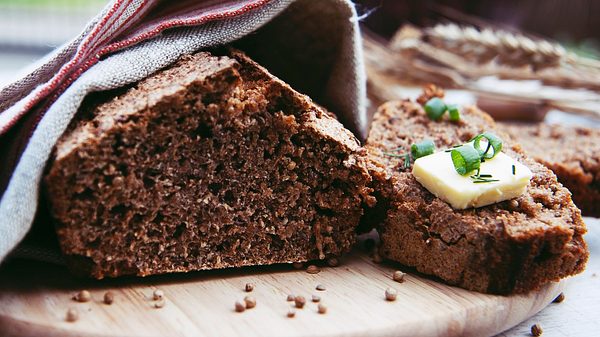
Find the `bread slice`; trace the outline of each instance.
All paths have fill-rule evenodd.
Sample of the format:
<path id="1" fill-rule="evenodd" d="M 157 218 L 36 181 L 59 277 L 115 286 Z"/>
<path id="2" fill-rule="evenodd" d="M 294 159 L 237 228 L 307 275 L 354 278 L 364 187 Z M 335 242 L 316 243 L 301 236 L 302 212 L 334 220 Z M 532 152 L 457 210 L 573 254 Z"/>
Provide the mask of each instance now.
<path id="1" fill-rule="evenodd" d="M 528 158 L 519 146 L 506 135 L 498 132 L 492 119 L 486 114 L 473 107 L 465 109 L 460 123 L 452 123 L 446 119 L 436 122 L 429 119 L 420 105 L 409 101 L 387 102 L 376 112 L 366 147 L 372 164 L 371 169 L 378 201 L 377 206 L 369 211 L 365 218 L 377 223 L 382 243 L 380 253 L 383 257 L 415 268 L 420 272 L 435 276 L 450 284 L 485 293 L 505 294 L 533 290 L 548 282 L 581 272 L 589 255 L 582 236 L 586 230 L 579 211 L 571 201 L 570 193 L 556 179 L 555 175 L 544 166 Z M 416 181 L 409 169 L 403 168 L 403 159 L 387 156 L 383 153 L 399 147 L 407 151 L 412 144 L 426 138 L 433 139 L 438 151 L 462 143 L 485 131 L 496 131 L 504 140 L 504 152 L 529 167 L 534 174 L 526 193 L 519 198 L 476 209 L 456 210 L 433 195 Z"/>
<path id="2" fill-rule="evenodd" d="M 554 125 L 542 123 L 528 124 L 506 123 L 499 123 L 501 129 L 507 132 L 520 143 L 530 157 L 552 170 L 562 184 L 570 190 L 573 200 L 585 216 L 600 217 L 600 129 L 594 129 L 585 127 Z"/>
<path id="3" fill-rule="evenodd" d="M 171 67 L 156 73 L 109 101 L 98 105 L 92 100 L 85 103 L 79 118 L 60 139 L 44 181 L 61 248 L 74 271 L 98 278 L 131 275 L 143 276 L 161 273 L 303 261 L 338 255 L 348 251 L 355 240 L 355 226 L 361 216 L 363 202 L 369 200 L 369 177 L 364 151 L 354 136 L 329 113 L 273 76 L 239 51 L 226 51 L 220 56 L 214 53 L 202 52 L 184 57 Z"/>

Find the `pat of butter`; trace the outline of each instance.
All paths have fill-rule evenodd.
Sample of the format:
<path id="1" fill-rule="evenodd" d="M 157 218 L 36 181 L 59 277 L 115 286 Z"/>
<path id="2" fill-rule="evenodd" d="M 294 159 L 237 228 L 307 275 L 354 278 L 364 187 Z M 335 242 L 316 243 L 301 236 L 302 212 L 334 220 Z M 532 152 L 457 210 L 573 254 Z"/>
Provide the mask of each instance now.
<path id="1" fill-rule="evenodd" d="M 459 175 L 455 169 L 449 152 L 442 151 L 417 159 L 414 163 L 412 172 L 417 181 L 437 197 L 447 202 L 455 209 L 477 208 L 517 197 L 524 193 L 533 174 L 529 168 L 503 153 L 499 153 L 493 158 L 481 163 L 480 174 L 491 174 L 491 179 L 499 180 L 495 182 L 474 183 L 474 179 L 470 178 L 474 173 L 464 176 Z M 513 164 L 516 168 L 513 176 Z"/>

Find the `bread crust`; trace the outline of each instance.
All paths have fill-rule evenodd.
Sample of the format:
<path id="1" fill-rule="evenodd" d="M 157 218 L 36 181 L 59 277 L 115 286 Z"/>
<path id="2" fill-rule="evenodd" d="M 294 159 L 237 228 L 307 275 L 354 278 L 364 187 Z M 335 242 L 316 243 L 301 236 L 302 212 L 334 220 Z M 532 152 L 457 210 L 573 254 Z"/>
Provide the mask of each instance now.
<path id="1" fill-rule="evenodd" d="M 371 164 L 371 170 L 379 206 L 367 212 L 365 217 L 379 218 L 377 225 L 382 242 L 380 253 L 386 258 L 415 268 L 420 272 L 435 276 L 450 284 L 485 293 L 504 294 L 524 292 L 536 289 L 548 282 L 581 272 L 588 257 L 587 247 L 582 237 L 586 230 L 579 211 L 572 202 L 570 193 L 557 180 L 551 171 L 528 157 L 517 143 L 496 128 L 494 121 L 486 114 L 474 107 L 464 108 L 460 122 L 452 123 L 446 119 L 436 122 L 429 119 L 420 105 L 407 100 L 385 103 L 376 113 L 366 146 Z M 384 155 L 384 152 L 397 148 L 409 152 L 410 145 L 426 138 L 433 139 L 438 151 L 462 143 L 485 131 L 496 132 L 504 141 L 504 152 L 529 167 L 534 175 L 525 193 L 519 198 L 475 209 L 456 210 L 434 196 L 415 180 L 409 169 L 403 169 L 403 160 Z"/>
<path id="2" fill-rule="evenodd" d="M 581 210 L 584 216 L 600 217 L 600 130 L 577 126 L 566 126 L 542 123 L 531 124 L 499 123 L 500 127 L 518 141 L 531 158 L 551 169 L 556 175 L 558 179 L 572 194 L 573 201 Z"/>

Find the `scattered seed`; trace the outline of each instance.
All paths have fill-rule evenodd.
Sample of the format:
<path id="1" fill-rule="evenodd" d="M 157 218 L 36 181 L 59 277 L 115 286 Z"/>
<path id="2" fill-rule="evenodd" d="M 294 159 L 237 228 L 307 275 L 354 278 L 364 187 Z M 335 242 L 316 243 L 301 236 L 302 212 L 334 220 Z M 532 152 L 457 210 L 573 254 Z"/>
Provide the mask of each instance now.
<path id="1" fill-rule="evenodd" d="M 293 262 L 293 267 L 296 269 L 302 269 L 304 267 L 304 263 L 300 262 L 295 262 L 294 264 Z"/>
<path id="2" fill-rule="evenodd" d="M 108 305 L 112 304 L 114 301 L 114 296 L 112 292 L 110 291 L 109 291 L 104 294 L 104 303 Z"/>
<path id="3" fill-rule="evenodd" d="M 250 309 L 255 307 L 256 305 L 256 301 L 254 297 L 250 296 L 246 296 L 244 299 L 246 309 Z"/>
<path id="4" fill-rule="evenodd" d="M 555 303 L 560 303 L 564 301 L 565 297 L 565 296 L 562 292 L 552 301 Z"/>
<path id="5" fill-rule="evenodd" d="M 385 292 L 385 297 L 387 301 L 395 301 L 397 297 L 397 291 L 393 288 L 387 288 Z"/>
<path id="6" fill-rule="evenodd" d="M 535 324 L 531 326 L 531 335 L 537 337 L 541 336 L 543 332 L 543 330 L 539 324 Z"/>
<path id="7" fill-rule="evenodd" d="M 166 302 L 164 298 L 160 298 L 162 299 L 158 299 L 154 304 L 154 307 L 157 308 L 163 308 L 165 306 Z"/>
<path id="8" fill-rule="evenodd" d="M 321 299 L 320 296 L 316 295 L 312 295 L 312 302 L 320 302 Z"/>
<path id="9" fill-rule="evenodd" d="M 295 301 L 295 295 L 291 294 L 290 293 L 287 297 L 287 301 L 289 302 L 291 301 Z"/>
<path id="10" fill-rule="evenodd" d="M 244 302 L 240 301 L 236 301 L 235 304 L 235 311 L 238 312 L 244 312 L 246 309 L 246 304 Z"/>
<path id="11" fill-rule="evenodd" d="M 80 292 L 73 296 L 73 300 L 80 302 L 87 302 L 91 300 L 91 294 L 86 290 L 81 290 Z"/>
<path id="12" fill-rule="evenodd" d="M 78 312 L 77 310 L 73 308 L 69 308 L 67 311 L 66 316 L 66 321 L 69 322 L 74 322 L 78 320 L 79 316 Z"/>
<path id="13" fill-rule="evenodd" d="M 164 295 L 164 292 L 162 290 L 158 289 L 156 289 L 153 293 L 153 298 L 154 300 L 158 300 L 163 299 Z"/>
<path id="14" fill-rule="evenodd" d="M 287 313 L 287 317 L 290 318 L 291 318 L 295 317 L 296 313 L 296 310 L 294 308 L 290 308 Z"/>
<path id="15" fill-rule="evenodd" d="M 382 258 L 377 251 L 375 254 L 374 252 L 373 258 L 373 262 L 377 264 L 380 264 L 382 262 Z"/>
<path id="16" fill-rule="evenodd" d="M 339 259 L 336 257 L 331 257 L 327 259 L 327 265 L 331 267 L 337 267 L 339 264 Z"/>
<path id="17" fill-rule="evenodd" d="M 316 274 L 320 272 L 320 268 L 315 265 L 309 265 L 306 270 L 307 273 L 312 274 Z"/>
<path id="18" fill-rule="evenodd" d="M 325 291 L 326 289 L 326 287 L 324 285 L 320 284 L 319 283 L 316 287 L 316 290 L 321 291 Z"/>
<path id="19" fill-rule="evenodd" d="M 245 287 L 245 291 L 248 292 L 252 292 L 254 289 L 254 284 L 252 283 L 246 283 Z"/>
<path id="20" fill-rule="evenodd" d="M 393 280 L 397 282 L 402 283 L 404 282 L 404 279 L 405 273 L 404 273 L 400 271 L 395 271 L 392 276 Z"/>
<path id="21" fill-rule="evenodd" d="M 302 309 L 306 303 L 306 299 L 302 296 L 296 296 L 295 299 L 294 298 L 296 308 Z"/>
<path id="22" fill-rule="evenodd" d="M 323 303 L 319 303 L 318 306 L 318 313 L 321 314 L 325 314 L 327 311 L 327 305 L 326 307 Z"/>

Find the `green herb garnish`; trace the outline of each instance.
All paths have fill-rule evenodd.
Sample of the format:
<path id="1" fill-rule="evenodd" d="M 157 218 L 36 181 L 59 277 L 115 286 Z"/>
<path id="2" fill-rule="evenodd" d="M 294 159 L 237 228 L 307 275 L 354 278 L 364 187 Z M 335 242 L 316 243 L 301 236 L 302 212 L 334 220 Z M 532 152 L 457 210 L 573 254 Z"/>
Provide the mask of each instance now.
<path id="1" fill-rule="evenodd" d="M 408 169 L 410 166 L 410 157 L 409 153 L 406 153 L 404 156 L 404 169 Z"/>
<path id="2" fill-rule="evenodd" d="M 473 171 L 479 169 L 481 162 L 481 158 L 479 152 L 472 145 L 466 144 L 452 150 L 451 155 L 452 161 L 454 165 L 455 169 L 460 175 L 464 175 Z"/>
<path id="3" fill-rule="evenodd" d="M 434 153 L 435 146 L 432 140 L 426 139 L 421 142 L 413 144 L 411 147 L 411 152 L 409 153 L 400 154 L 388 152 L 383 152 L 384 155 L 397 158 L 403 158 L 404 160 L 403 168 L 407 170 L 410 166 L 411 160 L 411 153 L 414 160 L 415 160 L 421 157 Z M 402 148 L 396 148 L 391 151 L 397 151 Z"/>
<path id="4" fill-rule="evenodd" d="M 491 182 L 500 181 L 496 179 L 491 179 L 493 176 L 490 174 L 480 174 L 480 170 L 478 169 L 476 174 L 475 175 L 471 175 L 470 178 L 474 180 L 473 183 L 487 183 Z"/>
<path id="5" fill-rule="evenodd" d="M 443 100 L 437 97 L 434 97 L 425 103 L 424 108 L 429 118 L 436 121 L 440 120 L 443 116 L 446 111 L 450 112 L 449 113 L 449 121 L 456 122 L 460 120 L 460 110 L 457 104 L 452 104 L 446 105 Z"/>
<path id="6" fill-rule="evenodd" d="M 479 174 L 478 177 L 481 178 L 490 178 L 493 176 L 490 174 Z"/>
<path id="7" fill-rule="evenodd" d="M 410 153 L 399 154 L 387 152 L 383 152 L 384 155 L 396 158 L 403 158 L 404 160 L 403 167 L 404 169 L 408 169 L 410 166 L 410 162 L 411 158 L 410 157 Z M 402 148 L 397 148 L 393 150 L 399 150 Z"/>
<path id="8" fill-rule="evenodd" d="M 481 159 L 489 159 L 493 158 L 496 154 L 500 153 L 502 149 L 502 140 L 494 134 L 489 132 L 485 132 L 475 137 L 471 140 L 473 143 L 473 147 L 480 153 Z M 487 146 L 485 151 L 481 149 L 480 142 L 484 137 L 488 142 Z M 495 151 L 493 153 L 489 153 L 490 149 L 492 149 Z"/>
<path id="9" fill-rule="evenodd" d="M 516 173 L 516 169 L 515 165 L 512 165 L 512 175 L 515 175 Z"/>
<path id="10" fill-rule="evenodd" d="M 436 97 L 435 97 L 428 100 L 424 106 L 424 108 L 429 118 L 433 120 L 439 120 L 443 115 L 447 109 L 447 107 L 445 103 L 440 98 Z"/>
<path id="11" fill-rule="evenodd" d="M 384 155 L 392 157 L 400 158 L 404 158 L 405 156 L 405 154 L 396 154 L 387 152 L 383 152 Z"/>
<path id="12" fill-rule="evenodd" d="M 460 111 L 457 105 L 453 104 L 447 106 L 447 109 L 449 113 L 449 117 L 450 121 L 456 122 L 460 120 Z"/>
<path id="13" fill-rule="evenodd" d="M 476 180 L 472 182 L 475 183 L 483 183 L 496 182 L 500 180 L 495 179 L 479 179 L 481 180 Z"/>
<path id="14" fill-rule="evenodd" d="M 435 145 L 432 140 L 428 139 L 426 139 L 418 143 L 413 144 L 411 147 L 411 153 L 413 157 L 415 160 L 417 159 L 434 153 L 435 147 Z"/>
<path id="15" fill-rule="evenodd" d="M 476 136 L 467 143 L 457 148 L 446 150 L 446 152 L 450 151 L 452 160 L 456 171 L 461 175 L 465 175 L 475 170 L 477 170 L 476 174 L 469 177 L 474 180 L 473 183 L 484 183 L 500 181 L 496 179 L 492 179 L 492 174 L 480 174 L 480 167 L 481 163 L 496 156 L 502 149 L 502 140 L 494 134 L 486 132 Z M 487 145 L 485 150 L 482 150 L 481 145 L 481 141 L 484 137 L 487 141 Z M 513 176 L 515 173 L 515 168 L 513 164 Z"/>
<path id="16" fill-rule="evenodd" d="M 451 152 L 453 148 L 459 148 L 458 147 L 462 146 L 462 144 L 460 145 L 456 145 L 452 146 L 452 148 L 450 149 L 445 150 L 444 152 Z"/>

